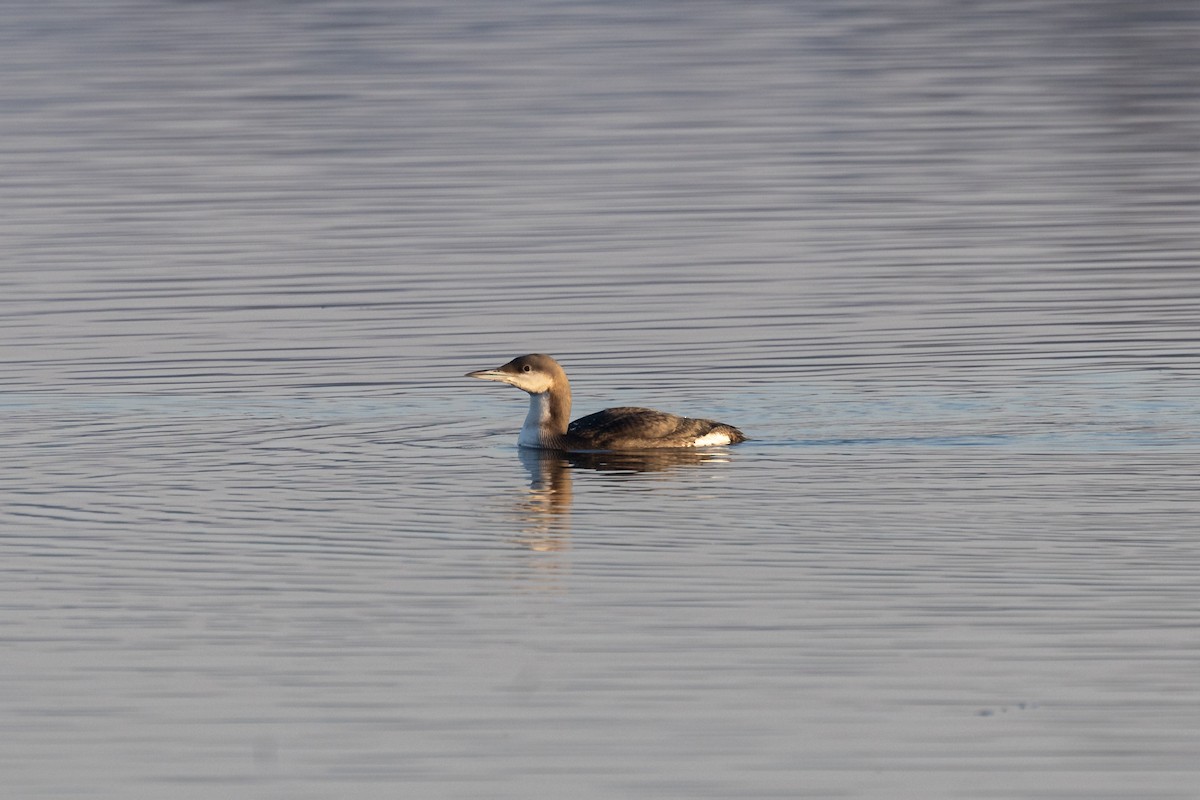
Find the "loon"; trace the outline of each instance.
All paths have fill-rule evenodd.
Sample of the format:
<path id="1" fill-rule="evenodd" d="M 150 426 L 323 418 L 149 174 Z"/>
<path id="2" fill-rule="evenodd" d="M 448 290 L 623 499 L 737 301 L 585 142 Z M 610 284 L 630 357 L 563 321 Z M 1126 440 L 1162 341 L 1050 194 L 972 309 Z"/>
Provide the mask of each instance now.
<path id="1" fill-rule="evenodd" d="M 523 447 L 575 452 L 697 447 L 734 444 L 744 441 L 746 437 L 739 429 L 713 420 L 686 418 L 646 408 L 630 407 L 611 408 L 585 416 L 568 424 L 571 407 L 571 395 L 568 379 L 562 367 L 549 355 L 531 354 L 518 357 L 498 368 L 467 373 L 465 377 L 507 383 L 530 394 L 530 407 L 517 443 Z"/>

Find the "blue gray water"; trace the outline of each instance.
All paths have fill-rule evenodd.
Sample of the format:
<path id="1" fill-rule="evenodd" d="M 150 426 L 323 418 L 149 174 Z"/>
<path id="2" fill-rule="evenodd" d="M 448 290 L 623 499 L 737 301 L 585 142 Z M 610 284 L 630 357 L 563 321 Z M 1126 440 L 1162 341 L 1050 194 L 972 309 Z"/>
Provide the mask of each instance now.
<path id="1" fill-rule="evenodd" d="M 13 798 L 100 798 L 1195 798 L 1200 776 L 1200 13 L 1192 2 L 803 3 L 30 1 L 7 3 L 0 46 L 0 781 Z M 624 403 L 715 417 L 744 427 L 753 441 L 688 457 L 564 459 L 517 451 L 524 395 L 461 376 L 533 350 L 556 355 L 572 376 L 577 415 Z"/>

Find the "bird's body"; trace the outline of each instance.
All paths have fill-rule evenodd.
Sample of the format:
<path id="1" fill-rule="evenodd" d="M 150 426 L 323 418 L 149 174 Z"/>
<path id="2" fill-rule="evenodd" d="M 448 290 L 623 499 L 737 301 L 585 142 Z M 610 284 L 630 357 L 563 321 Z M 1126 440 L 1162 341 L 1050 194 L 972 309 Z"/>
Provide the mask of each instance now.
<path id="1" fill-rule="evenodd" d="M 694 447 L 734 444 L 745 440 L 744 434 L 735 427 L 711 420 L 683 417 L 651 409 L 634 407 L 616 407 L 597 412 L 568 423 L 571 405 L 570 387 L 564 371 L 553 358 L 538 353 L 517 358 L 499 368 L 468 373 L 468 377 L 507 383 L 530 393 L 530 408 L 518 440 L 520 446 L 572 452 Z"/>

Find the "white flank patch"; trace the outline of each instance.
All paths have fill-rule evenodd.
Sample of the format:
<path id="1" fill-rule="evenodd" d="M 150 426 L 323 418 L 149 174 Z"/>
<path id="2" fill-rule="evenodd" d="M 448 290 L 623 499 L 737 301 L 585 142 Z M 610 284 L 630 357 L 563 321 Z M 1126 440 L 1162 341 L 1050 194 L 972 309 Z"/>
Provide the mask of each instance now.
<path id="1" fill-rule="evenodd" d="M 692 446 L 698 447 L 718 445 L 725 445 L 730 443 L 731 439 L 728 434 L 718 432 L 714 432 L 698 438 L 693 442 Z"/>

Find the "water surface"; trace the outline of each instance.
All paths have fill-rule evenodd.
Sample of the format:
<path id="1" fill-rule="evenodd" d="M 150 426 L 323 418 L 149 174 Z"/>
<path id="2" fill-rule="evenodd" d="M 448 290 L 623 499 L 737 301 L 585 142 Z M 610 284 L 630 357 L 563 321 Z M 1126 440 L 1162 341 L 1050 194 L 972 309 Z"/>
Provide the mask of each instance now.
<path id="1" fill-rule="evenodd" d="M 1200 763 L 1200 539 L 1200 272 L 1200 18 L 1190 3 L 997 2 L 976 10 L 938 2 L 816 4 L 107 2 L 11 3 L 0 39 L 0 238 L 0 555 L 0 775 L 19 797 L 533 797 L 1194 798 Z M 577 416 L 614 404 L 642 404 L 729 421 L 754 437 L 741 446 L 657 457 L 558 457 L 517 451 L 524 395 L 461 376 L 535 350 L 555 354 L 571 373 Z"/>

